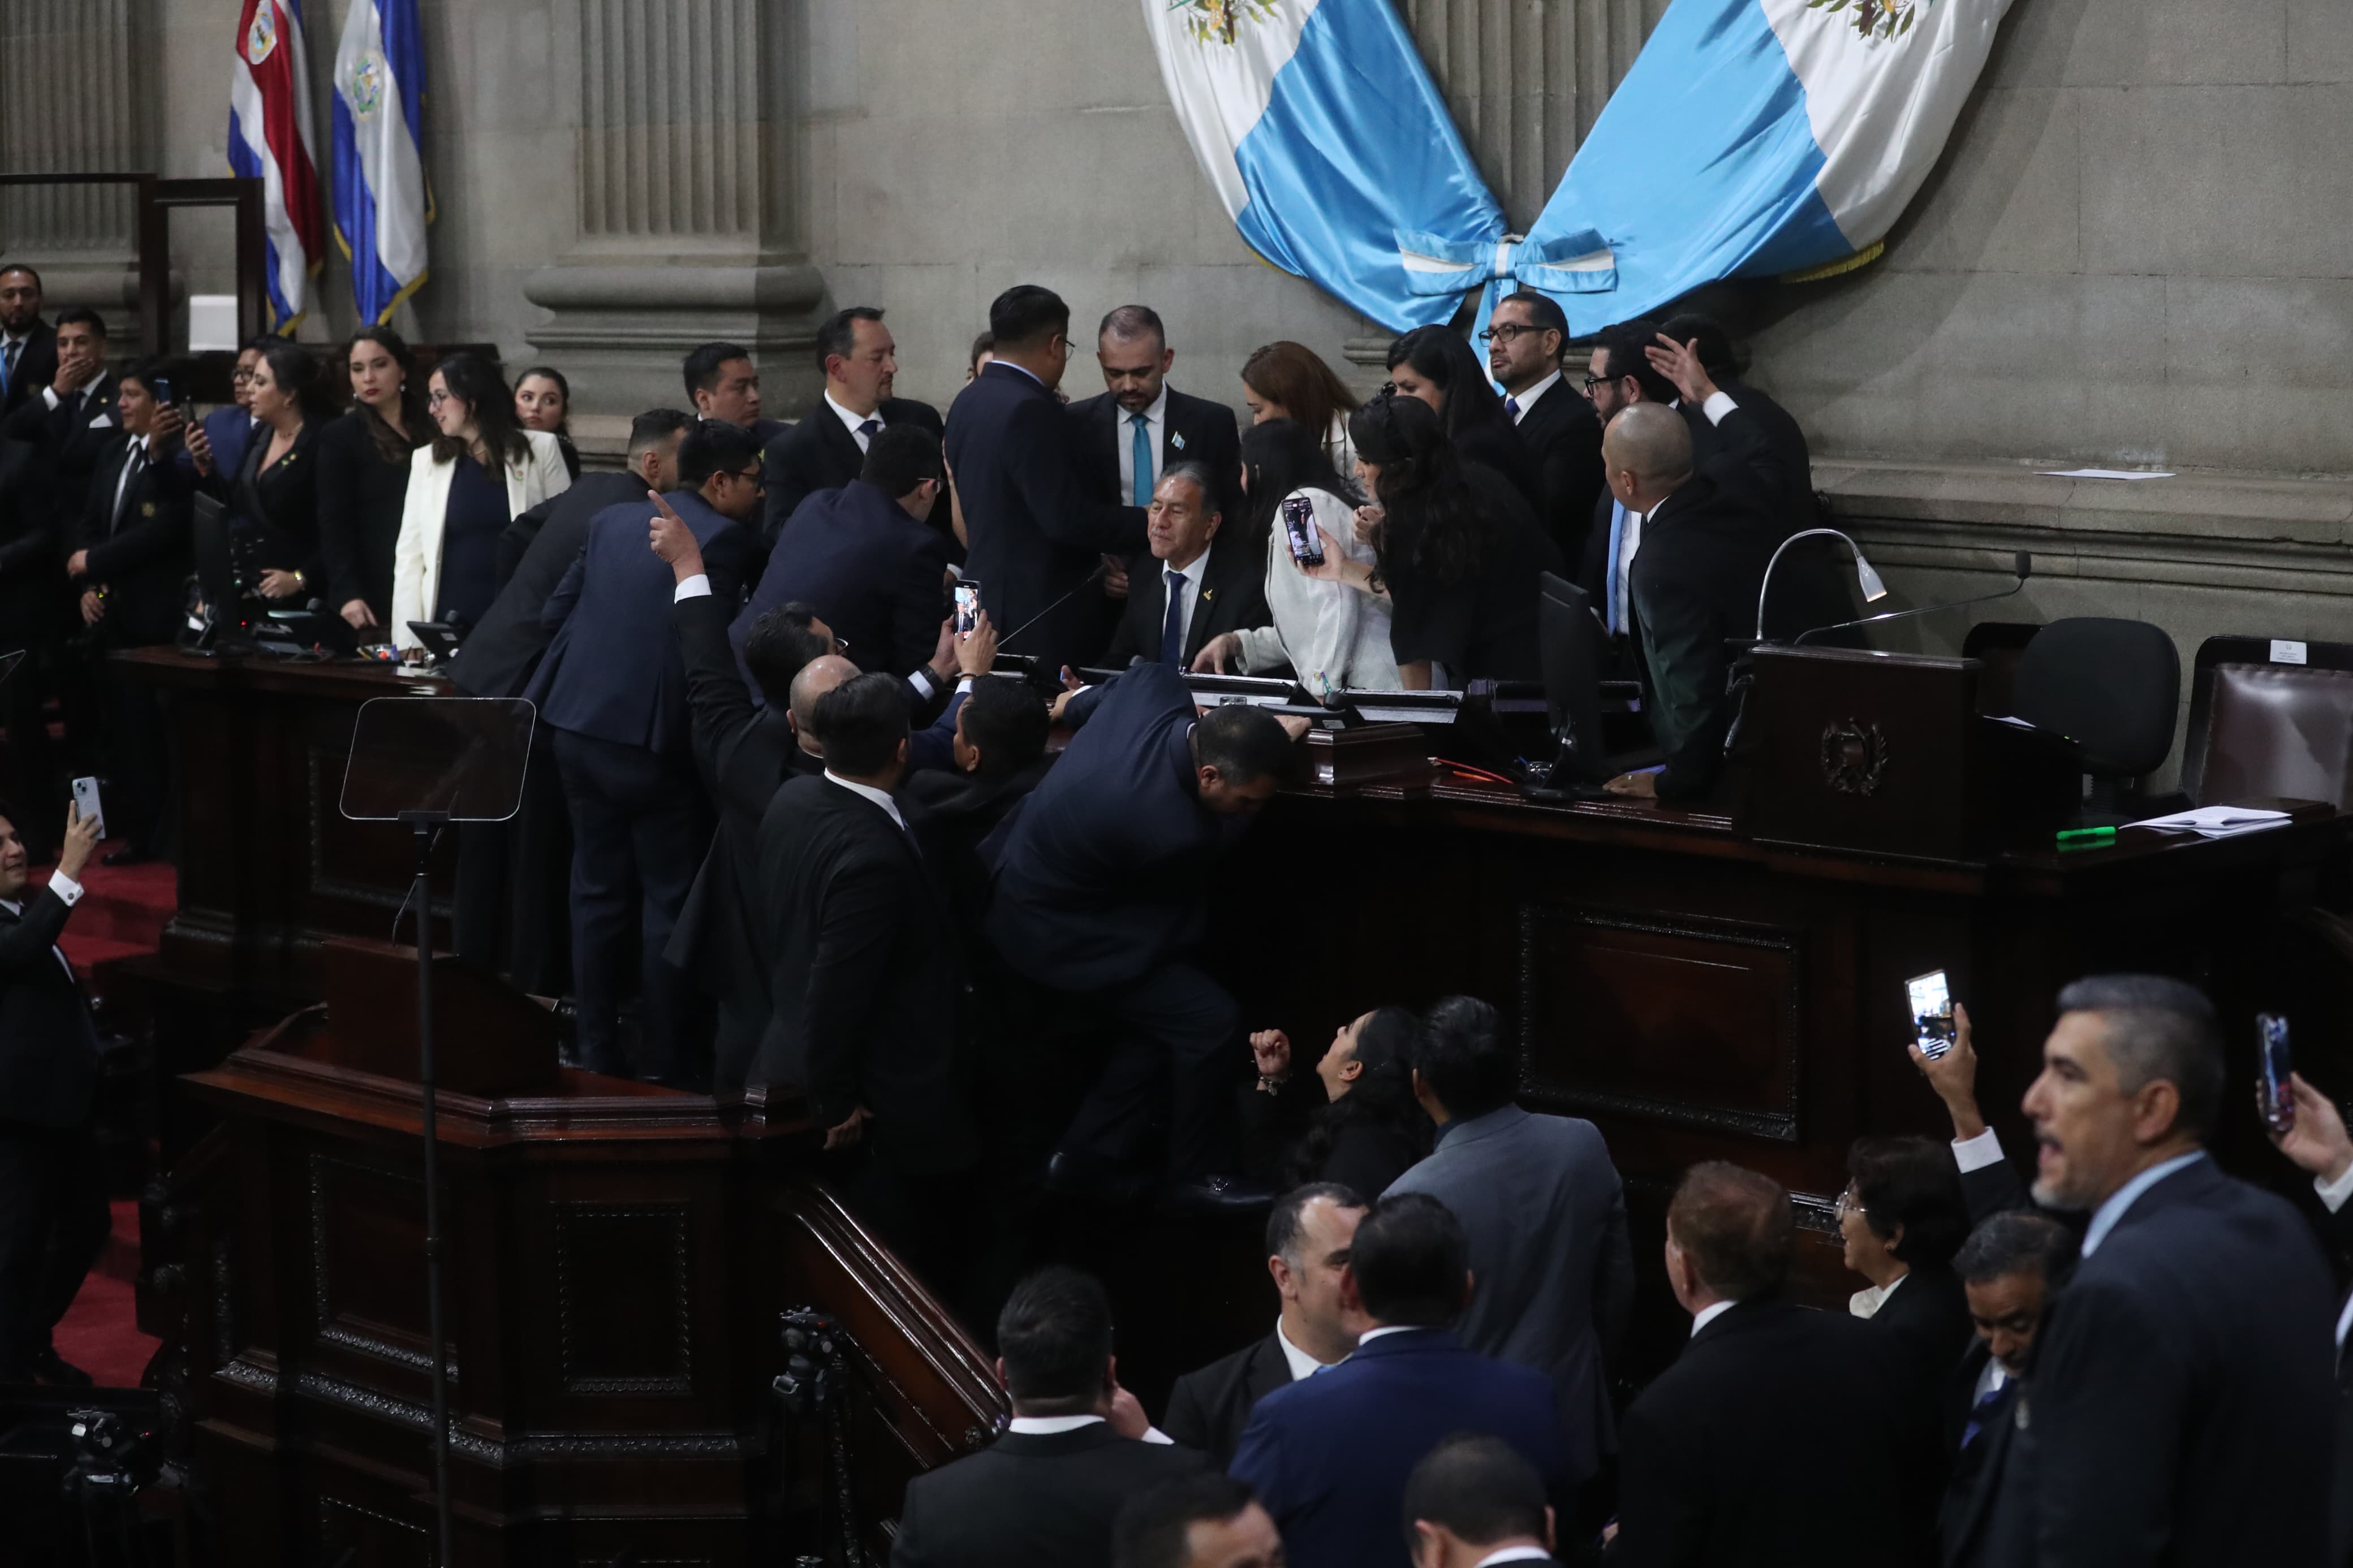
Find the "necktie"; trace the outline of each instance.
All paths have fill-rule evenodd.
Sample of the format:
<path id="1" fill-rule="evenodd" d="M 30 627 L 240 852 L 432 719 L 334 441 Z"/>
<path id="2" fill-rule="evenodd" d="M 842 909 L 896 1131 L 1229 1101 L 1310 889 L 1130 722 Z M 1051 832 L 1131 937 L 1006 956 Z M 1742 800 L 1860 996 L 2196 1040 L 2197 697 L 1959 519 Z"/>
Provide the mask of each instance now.
<path id="1" fill-rule="evenodd" d="M 1162 662 L 1172 666 L 1181 664 L 1183 643 L 1183 595 L 1185 582 L 1183 575 L 1172 569 L 1166 572 L 1166 612 L 1164 626 L 1160 658 Z"/>
<path id="2" fill-rule="evenodd" d="M 5 395 L 13 386 L 23 345 L 23 339 L 7 342 L 0 351 L 0 395 Z"/>
<path id="3" fill-rule="evenodd" d="M 1145 414 L 1138 413 L 1132 416 L 1133 434 L 1132 442 L 1134 477 L 1132 489 L 1133 505 L 1147 508 L 1151 503 L 1154 481 L 1149 421 Z"/>
<path id="4" fill-rule="evenodd" d="M 1516 424 L 1520 416 L 1521 410 L 1515 397 L 1507 395 L 1504 403 L 1510 418 Z"/>
<path id="5" fill-rule="evenodd" d="M 869 417 L 859 426 L 857 432 L 862 450 L 869 448 L 874 437 L 882 429 L 882 422 L 878 418 Z"/>
<path id="6" fill-rule="evenodd" d="M 2004 1395 L 2008 1386 L 2006 1382 L 1976 1399 L 1960 1439 L 1960 1447 L 1965 1449 L 1975 1440 Z"/>
<path id="7" fill-rule="evenodd" d="M 130 497 L 136 487 L 146 464 L 145 448 L 134 445 L 129 450 L 125 459 L 123 474 L 115 500 L 111 530 L 119 529 L 121 520 Z"/>
<path id="8" fill-rule="evenodd" d="M 1606 566 L 1605 595 L 1606 599 L 1605 615 L 1610 634 L 1623 634 L 1627 629 L 1620 622 L 1620 557 L 1623 535 L 1628 515 L 1623 505 L 1613 500 Z"/>

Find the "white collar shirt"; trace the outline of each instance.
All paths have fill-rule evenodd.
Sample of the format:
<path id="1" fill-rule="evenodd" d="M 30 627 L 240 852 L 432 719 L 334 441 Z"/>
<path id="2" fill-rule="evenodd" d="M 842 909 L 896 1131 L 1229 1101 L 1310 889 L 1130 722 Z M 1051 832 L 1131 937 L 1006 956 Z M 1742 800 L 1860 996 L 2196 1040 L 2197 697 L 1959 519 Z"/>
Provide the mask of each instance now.
<path id="1" fill-rule="evenodd" d="M 1511 395 L 1510 400 L 1514 410 L 1512 417 L 1515 426 L 1519 424 L 1532 406 L 1550 391 L 1552 387 L 1561 380 L 1561 373 L 1556 370 L 1521 393 Z"/>
<path id="2" fill-rule="evenodd" d="M 133 437 L 120 473 L 110 515 L 111 521 L 119 522 L 128 488 L 133 478 L 143 467 L 148 456 L 149 437 L 143 436 Z"/>
<path id="3" fill-rule="evenodd" d="M 884 422 L 879 407 L 871 415 L 859 415 L 836 401 L 828 389 L 822 397 L 826 405 L 846 427 L 862 453 L 869 449 L 871 437 L 861 430 L 861 426 L 870 421 L 881 426 Z"/>
<path id="4" fill-rule="evenodd" d="M 892 797 L 885 791 L 845 778 L 828 769 L 823 775 L 827 780 L 870 801 L 884 811 L 902 831 L 907 831 L 905 820 Z"/>
<path id="5" fill-rule="evenodd" d="M 1718 1301 L 1694 1314 L 1690 1336 L 1694 1337 L 1706 1326 L 1737 1304 L 1732 1301 Z"/>
<path id="6" fill-rule="evenodd" d="M 1301 1381 L 1324 1369 L 1325 1365 L 1291 1342 L 1284 1331 L 1279 1316 L 1275 1334 L 1293 1382 Z"/>
<path id="7" fill-rule="evenodd" d="M 1165 588 L 1179 596 L 1179 651 L 1189 646 L 1190 625 L 1198 607 L 1206 576 L 1206 567 L 1215 545 L 1213 541 L 1189 565 L 1182 568 L 1170 567 L 1166 562 L 1155 562 L 1155 568 L 1162 574 Z M 1172 572 L 1179 581 L 1172 585 L 1166 581 Z M 1162 611 L 1164 627 L 1167 610 L 1165 603 Z"/>
<path id="8" fill-rule="evenodd" d="M 1540 1545 L 1524 1544 L 1501 1549 L 1481 1559 L 1472 1568 L 1496 1568 L 1502 1564 L 1517 1562 L 1550 1562 L 1554 1560 L 1551 1553 Z"/>

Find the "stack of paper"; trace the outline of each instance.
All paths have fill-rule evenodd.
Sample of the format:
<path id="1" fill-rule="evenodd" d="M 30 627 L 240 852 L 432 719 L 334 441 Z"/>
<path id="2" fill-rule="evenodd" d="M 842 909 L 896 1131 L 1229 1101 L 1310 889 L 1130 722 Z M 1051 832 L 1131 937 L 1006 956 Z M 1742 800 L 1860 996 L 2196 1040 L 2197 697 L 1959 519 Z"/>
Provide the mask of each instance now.
<path id="1" fill-rule="evenodd" d="M 2188 832 L 2208 838 L 2216 838 L 2282 826 L 2289 820 L 2287 812 L 2246 806 L 2209 806 L 2138 822 L 2130 826 L 2168 832 Z"/>

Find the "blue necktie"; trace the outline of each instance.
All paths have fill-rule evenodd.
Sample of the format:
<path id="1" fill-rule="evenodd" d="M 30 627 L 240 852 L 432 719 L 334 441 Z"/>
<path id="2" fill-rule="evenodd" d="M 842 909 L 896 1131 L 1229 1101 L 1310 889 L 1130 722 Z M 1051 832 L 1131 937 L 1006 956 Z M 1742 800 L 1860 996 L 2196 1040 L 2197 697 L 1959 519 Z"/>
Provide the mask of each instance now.
<path id="1" fill-rule="evenodd" d="M 1994 1408 L 2001 1400 L 2009 1386 L 2006 1382 L 1978 1397 L 1974 1404 L 1961 1436 L 1959 1447 L 1966 1449 L 1979 1434 Z"/>
<path id="2" fill-rule="evenodd" d="M 1139 413 L 1132 416 L 1133 432 L 1132 444 L 1134 477 L 1132 490 L 1133 503 L 1139 508 L 1150 506 L 1154 487 L 1149 421 L 1145 414 Z"/>
<path id="3" fill-rule="evenodd" d="M 878 418 L 869 417 L 859 426 L 857 433 L 860 440 L 861 447 L 870 447 L 873 437 L 883 428 L 882 422 Z"/>
<path id="4" fill-rule="evenodd" d="M 8 342 L 0 349 L 0 396 L 5 396 L 13 385 L 24 340 Z"/>
<path id="5" fill-rule="evenodd" d="M 1628 629 L 1620 623 L 1620 552 L 1628 512 L 1622 504 L 1613 500 L 1606 564 L 1605 588 L 1606 601 L 1604 613 L 1609 632 L 1621 635 Z"/>
<path id="6" fill-rule="evenodd" d="M 1507 395 L 1504 402 L 1507 414 L 1515 425 L 1518 421 L 1521 410 L 1515 397 Z"/>
<path id="7" fill-rule="evenodd" d="M 1166 606 L 1160 656 L 1161 662 L 1173 666 L 1181 664 L 1183 642 L 1183 605 L 1184 577 L 1174 569 L 1166 572 Z"/>

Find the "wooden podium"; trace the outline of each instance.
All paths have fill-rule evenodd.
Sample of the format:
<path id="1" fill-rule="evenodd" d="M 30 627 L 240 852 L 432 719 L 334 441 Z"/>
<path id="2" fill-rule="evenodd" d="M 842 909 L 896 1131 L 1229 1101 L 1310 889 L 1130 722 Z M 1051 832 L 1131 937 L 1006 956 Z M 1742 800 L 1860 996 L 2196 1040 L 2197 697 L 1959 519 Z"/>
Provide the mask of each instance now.
<path id="1" fill-rule="evenodd" d="M 878 1561 L 906 1478 L 987 1441 L 1005 1410 L 985 1355 L 913 1277 L 807 1172 L 812 1142 L 799 1102 L 694 1096 L 563 1068 L 538 1005 L 459 970 L 437 977 L 444 1083 L 438 1097 L 452 1420 L 451 1486 L 459 1564 L 776 1562 L 812 1550 L 820 1502 L 854 1493 Z M 328 994 L 189 1083 L 226 1118 L 176 1173 L 178 1289 L 198 1457 L 220 1493 L 225 1560 L 245 1564 L 431 1563 L 430 1405 L 417 1083 L 404 1079 L 415 1007 L 413 949 L 331 941 L 320 955 Z M 779 1314 L 801 1307 L 830 1315 L 845 1333 L 837 1408 L 818 1423 L 786 1425 L 770 1384 L 786 1365 Z"/>
<path id="2" fill-rule="evenodd" d="M 1754 651 L 1754 680 L 1744 711 L 1738 751 L 1747 763 L 1747 795 L 1735 828 L 1759 842 L 1942 861 L 1980 861 L 2004 850 L 2050 846 L 2052 835 L 2079 809 L 2081 769 L 2072 742 L 1980 716 L 1977 699 L 1979 661 L 1860 650 L 1767 647 Z"/>

